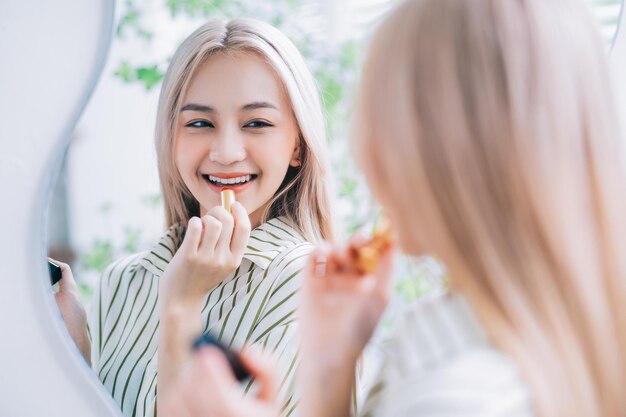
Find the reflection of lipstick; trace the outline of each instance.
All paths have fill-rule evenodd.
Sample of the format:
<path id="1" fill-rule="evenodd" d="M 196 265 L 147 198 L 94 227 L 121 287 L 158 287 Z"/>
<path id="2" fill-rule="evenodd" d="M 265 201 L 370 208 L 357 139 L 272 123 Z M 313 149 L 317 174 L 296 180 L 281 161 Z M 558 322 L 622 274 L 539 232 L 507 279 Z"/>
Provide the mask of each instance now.
<path id="1" fill-rule="evenodd" d="M 362 246 L 353 248 L 353 253 L 356 258 L 357 269 L 364 274 L 370 274 L 375 271 L 380 258 L 380 254 L 385 248 L 391 244 L 392 240 L 392 232 L 390 223 L 387 218 L 383 216 L 380 220 L 375 229 L 370 240 Z"/>
<path id="2" fill-rule="evenodd" d="M 223 207 L 229 212 L 231 212 L 231 207 L 232 205 L 235 201 L 235 194 L 233 190 L 229 189 L 225 189 L 221 191 L 221 202 Z"/>

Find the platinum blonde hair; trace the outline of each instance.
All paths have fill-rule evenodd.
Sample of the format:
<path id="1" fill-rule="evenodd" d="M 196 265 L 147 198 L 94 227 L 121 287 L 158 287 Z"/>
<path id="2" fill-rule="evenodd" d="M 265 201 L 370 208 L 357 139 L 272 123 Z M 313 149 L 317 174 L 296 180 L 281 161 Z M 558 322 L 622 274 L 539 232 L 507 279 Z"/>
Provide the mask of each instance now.
<path id="1" fill-rule="evenodd" d="M 399 225 L 411 236 L 420 236 L 422 248 L 440 258 L 449 268 L 453 289 L 467 295 L 494 343 L 516 361 L 531 391 L 537 414 L 546 417 L 617 417 L 626 415 L 623 391 L 626 384 L 626 217 L 624 157 L 604 49 L 596 24 L 581 0 L 413 0 L 404 2 L 386 20 L 373 39 L 362 78 L 358 126 L 375 119 L 358 136 L 361 162 L 371 170 L 382 201 L 392 202 Z"/>
<path id="2" fill-rule="evenodd" d="M 198 67 L 214 53 L 247 52 L 256 54 L 268 62 L 281 80 L 288 95 L 299 130 L 300 168 L 289 168 L 285 180 L 264 214 L 263 221 L 278 216 L 286 216 L 306 239 L 314 243 L 335 238 L 331 212 L 330 167 L 326 144 L 325 127 L 319 94 L 316 84 L 300 53 L 290 40 L 278 30 L 262 22 L 250 19 L 235 19 L 228 21 L 210 21 L 198 28 L 179 47 L 173 57 L 163 81 L 157 113 L 155 141 L 159 167 L 159 173 L 164 200 L 167 227 L 177 223 L 185 224 L 193 216 L 199 216 L 199 204 L 185 185 L 175 164 L 174 156 L 177 122 L 185 93 Z"/>

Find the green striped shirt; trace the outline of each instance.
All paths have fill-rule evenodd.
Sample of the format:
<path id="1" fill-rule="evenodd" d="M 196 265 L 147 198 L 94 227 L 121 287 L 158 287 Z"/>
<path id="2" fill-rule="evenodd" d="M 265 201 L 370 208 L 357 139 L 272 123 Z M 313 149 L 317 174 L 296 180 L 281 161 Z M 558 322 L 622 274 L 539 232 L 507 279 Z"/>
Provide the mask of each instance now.
<path id="1" fill-rule="evenodd" d="M 272 352 L 280 367 L 280 393 L 283 415 L 292 415 L 297 405 L 293 386 L 297 357 L 297 348 L 295 316 L 297 292 L 306 260 L 313 247 L 282 217 L 273 219 L 253 230 L 240 266 L 218 286 L 209 292 L 203 302 L 202 317 L 203 329 L 219 337 L 221 341 L 237 350 L 252 343 Z M 158 300 L 158 280 L 182 241 L 185 227 L 173 226 L 150 251 L 122 259 L 108 267 L 103 274 L 95 296 L 90 321 L 93 367 L 103 384 L 128 417 L 155 415 L 158 331 L 159 327 Z"/>

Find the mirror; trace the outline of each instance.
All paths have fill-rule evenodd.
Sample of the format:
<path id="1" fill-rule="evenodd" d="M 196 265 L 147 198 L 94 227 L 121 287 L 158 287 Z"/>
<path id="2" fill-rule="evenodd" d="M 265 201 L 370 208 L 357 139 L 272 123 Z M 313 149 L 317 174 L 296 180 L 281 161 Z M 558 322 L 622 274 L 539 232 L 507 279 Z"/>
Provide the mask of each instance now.
<path id="1" fill-rule="evenodd" d="M 2 213 L 9 231 L 1 239 L 2 263 L 6 278 L 0 297 L 0 366 L 3 375 L 0 379 L 0 416 L 66 416 L 71 414 L 85 416 L 116 416 L 116 407 L 107 392 L 99 386 L 92 372 L 79 358 L 59 317 L 42 259 L 45 255 L 45 213 L 59 166 L 60 156 L 67 145 L 67 140 L 94 87 L 103 67 L 109 45 L 113 18 L 113 4 L 105 0 L 48 2 L 7 0 L 0 3 L 0 48 L 4 62 L 0 69 L 0 111 L 3 116 L 0 128 L 3 150 L 0 156 L 0 177 L 3 193 Z"/>

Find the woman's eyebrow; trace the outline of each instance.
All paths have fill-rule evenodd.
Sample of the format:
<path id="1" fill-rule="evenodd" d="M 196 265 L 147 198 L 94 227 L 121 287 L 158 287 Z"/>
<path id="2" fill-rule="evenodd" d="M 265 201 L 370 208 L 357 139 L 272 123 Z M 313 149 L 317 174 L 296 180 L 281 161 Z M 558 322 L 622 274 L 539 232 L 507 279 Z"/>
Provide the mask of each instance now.
<path id="1" fill-rule="evenodd" d="M 193 103 L 188 103 L 181 108 L 181 112 L 186 111 L 195 111 L 207 113 L 215 112 L 215 109 L 209 106 Z"/>
<path id="2" fill-rule="evenodd" d="M 278 110 L 277 106 L 269 102 L 253 102 L 243 106 L 241 109 L 247 111 L 256 109 L 261 108 L 269 108 L 273 109 Z"/>

